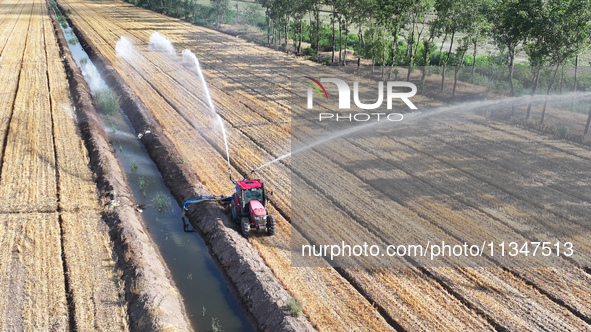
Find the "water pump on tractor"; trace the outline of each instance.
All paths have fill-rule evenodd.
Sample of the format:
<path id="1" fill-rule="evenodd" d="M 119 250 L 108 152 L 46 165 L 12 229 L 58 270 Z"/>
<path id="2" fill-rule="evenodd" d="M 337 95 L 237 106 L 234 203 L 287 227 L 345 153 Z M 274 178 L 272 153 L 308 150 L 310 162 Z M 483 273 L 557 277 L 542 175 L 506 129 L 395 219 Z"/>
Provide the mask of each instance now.
<path id="1" fill-rule="evenodd" d="M 238 181 L 234 181 L 230 176 L 230 180 L 235 184 L 235 192 L 232 196 L 214 195 L 205 195 L 186 201 L 183 205 L 183 222 L 185 231 L 190 231 L 188 222 L 185 221 L 185 212 L 188 211 L 188 205 L 206 201 L 218 201 L 229 205 L 231 209 L 232 219 L 241 226 L 241 231 L 244 237 L 248 237 L 253 230 L 265 232 L 270 236 L 276 234 L 276 222 L 274 216 L 270 215 L 266 207 L 268 195 L 272 193 L 266 191 L 264 184 L 260 179 L 245 179 Z"/>

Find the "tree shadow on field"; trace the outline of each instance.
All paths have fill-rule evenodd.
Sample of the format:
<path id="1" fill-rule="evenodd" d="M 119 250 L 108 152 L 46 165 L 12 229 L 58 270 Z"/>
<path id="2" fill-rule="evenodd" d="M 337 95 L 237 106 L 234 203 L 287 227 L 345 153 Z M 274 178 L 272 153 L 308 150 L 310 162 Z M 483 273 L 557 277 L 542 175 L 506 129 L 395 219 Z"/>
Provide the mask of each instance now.
<path id="1" fill-rule="evenodd" d="M 591 225 L 586 218 L 591 212 L 590 180 L 586 160 L 534 151 L 539 142 L 520 141 L 510 135 L 494 137 L 489 141 L 477 136 L 468 129 L 464 131 L 457 129 L 467 125 L 460 122 L 448 128 L 439 124 L 421 124 L 387 133 L 375 133 L 349 140 L 350 145 L 346 155 L 355 157 L 350 159 L 327 147 L 317 148 L 319 152 L 342 168 L 335 171 L 335 179 L 324 183 L 354 183 L 363 182 L 363 186 L 351 186 L 351 193 L 341 193 L 348 196 L 370 197 L 387 205 L 398 204 L 419 216 L 417 229 L 431 224 L 464 240 L 461 229 L 481 229 L 492 234 L 498 234 L 500 228 L 513 233 L 514 237 L 530 239 L 555 238 L 573 242 L 581 248 L 579 262 L 589 259 L 591 253 L 583 239 L 588 238 Z M 339 203 L 340 193 L 335 193 L 335 188 L 322 188 L 318 191 L 328 193 L 340 206 L 346 206 L 345 199 Z M 307 172 L 313 172 L 327 165 L 307 165 Z M 372 209 L 381 209 L 379 204 L 364 207 L 365 213 L 372 214 Z M 384 144 L 371 148 L 371 142 L 383 142 L 390 139 L 393 144 Z M 392 212 L 375 210 L 376 214 Z M 297 186 L 291 189 L 297 193 Z"/>

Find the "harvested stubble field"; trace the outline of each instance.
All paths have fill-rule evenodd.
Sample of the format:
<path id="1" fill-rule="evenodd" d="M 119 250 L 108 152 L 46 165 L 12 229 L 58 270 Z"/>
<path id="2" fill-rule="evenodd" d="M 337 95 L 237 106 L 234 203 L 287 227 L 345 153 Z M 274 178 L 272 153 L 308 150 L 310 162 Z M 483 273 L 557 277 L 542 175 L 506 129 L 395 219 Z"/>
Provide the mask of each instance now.
<path id="1" fill-rule="evenodd" d="M 55 330 L 128 330 L 125 302 L 122 298 L 122 288 L 111 252 L 112 244 L 101 216 L 96 189 L 89 166 L 88 154 L 78 132 L 66 74 L 60 55 L 47 3 L 41 0 L 2 0 L 0 4 L 0 158 L 0 235 L 2 246 L 0 269 L 0 329 L 28 331 Z"/>
<path id="2" fill-rule="evenodd" d="M 503 241 L 506 237 L 522 241 L 544 237 L 551 226 L 557 239 L 562 237 L 559 224 L 578 230 L 583 243 L 588 238 L 591 195 L 589 174 L 586 170 L 591 154 L 588 148 L 556 140 L 475 115 L 464 115 L 451 121 L 424 121 L 398 130 L 394 136 L 378 132 L 368 137 L 341 138 L 307 153 L 299 162 L 317 171 L 322 164 L 326 173 L 306 172 L 304 166 L 292 175 L 287 161 L 269 165 L 260 175 L 275 192 L 270 209 L 278 218 L 278 234 L 272 237 L 254 237 L 249 240 L 285 287 L 301 302 L 308 318 L 320 330 L 481 330 L 510 329 L 587 330 L 591 328 L 591 275 L 571 261 L 559 259 L 552 263 L 560 268 L 487 267 L 483 268 L 414 267 L 408 262 L 402 268 L 332 268 L 326 263 L 314 268 L 291 267 L 291 240 L 303 244 L 312 239 L 318 243 L 365 238 L 378 244 L 390 241 L 398 232 L 418 242 L 430 233 L 457 241 Z M 228 129 L 234 177 L 290 151 L 290 139 L 308 141 L 304 132 L 291 133 L 290 76 L 334 77 L 336 70 L 290 57 L 205 28 L 198 27 L 117 1 L 59 0 L 73 23 L 97 47 L 153 114 L 186 163 L 193 169 L 212 193 L 227 194 L 233 190 L 227 176 L 224 147 L 219 131 L 210 130 L 212 119 L 200 82 L 192 67 L 178 57 L 181 49 L 190 49 L 199 57 L 215 104 Z M 178 50 L 176 56 L 148 48 L 148 41 L 155 30 L 168 37 Z M 290 211 L 290 186 L 296 186 L 314 199 L 300 210 Z M 312 223 L 303 227 L 290 227 L 290 221 L 299 214 L 322 220 L 322 226 Z M 115 46 L 123 35 L 135 44 L 122 59 L 116 55 Z M 364 161 L 380 163 L 362 171 L 351 166 Z M 442 104 L 424 97 L 420 102 L 425 107 Z M 375 222 L 389 219 L 385 211 L 397 218 L 397 224 Z M 581 247 L 581 257 L 589 257 L 590 247 Z M 334 174 L 349 174 L 344 180 L 334 181 Z M 386 174 L 379 173 L 378 166 L 390 171 Z M 328 224 L 338 228 L 331 234 Z"/>

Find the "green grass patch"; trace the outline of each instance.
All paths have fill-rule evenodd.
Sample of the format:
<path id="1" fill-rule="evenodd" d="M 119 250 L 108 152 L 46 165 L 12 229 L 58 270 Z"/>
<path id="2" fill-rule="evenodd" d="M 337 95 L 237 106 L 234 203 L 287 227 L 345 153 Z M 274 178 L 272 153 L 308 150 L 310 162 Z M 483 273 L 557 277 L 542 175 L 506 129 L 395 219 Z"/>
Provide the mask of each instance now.
<path id="1" fill-rule="evenodd" d="M 211 330 L 214 332 L 219 332 L 223 331 L 223 327 L 220 324 L 218 319 L 214 317 L 212 317 L 212 319 Z"/>
<path id="2" fill-rule="evenodd" d="M 288 310 L 292 315 L 293 316 L 297 318 L 301 317 L 303 314 L 303 308 L 302 303 L 295 299 L 296 298 L 291 297 L 288 301 L 286 305 L 286 306 Z"/>
<path id="3" fill-rule="evenodd" d="M 96 105 L 100 110 L 108 116 L 114 115 L 119 109 L 119 98 L 113 90 L 109 88 L 105 88 L 106 89 L 97 90 L 94 97 Z"/>
<path id="4" fill-rule="evenodd" d="M 72 45 L 76 45 L 78 43 L 78 39 L 75 37 L 71 37 L 73 38 L 68 39 L 68 44 Z"/>
<path id="5" fill-rule="evenodd" d="M 138 182 L 140 190 L 141 191 L 143 196 L 145 197 L 146 195 L 146 185 L 147 185 L 146 181 L 143 177 L 139 177 Z"/>
<path id="6" fill-rule="evenodd" d="M 154 199 L 158 208 L 159 212 L 162 212 L 168 210 L 172 205 L 171 200 L 166 194 L 162 192 L 158 192 L 156 195 L 155 199 Z"/>

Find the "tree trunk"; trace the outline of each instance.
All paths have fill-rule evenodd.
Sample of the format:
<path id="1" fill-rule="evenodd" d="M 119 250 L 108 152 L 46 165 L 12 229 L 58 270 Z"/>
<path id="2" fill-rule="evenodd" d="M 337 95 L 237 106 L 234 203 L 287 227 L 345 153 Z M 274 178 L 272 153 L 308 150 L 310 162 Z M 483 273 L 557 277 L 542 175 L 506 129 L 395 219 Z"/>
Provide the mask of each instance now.
<path id="1" fill-rule="evenodd" d="M 236 3 L 236 24 L 240 23 L 239 22 L 239 11 L 238 0 Z"/>
<path id="2" fill-rule="evenodd" d="M 576 94 L 577 90 L 577 79 L 578 67 L 578 63 L 579 55 L 576 55 L 575 60 L 575 65 L 574 82 L 573 90 Z"/>
<path id="3" fill-rule="evenodd" d="M 438 66 L 441 66 L 442 55 L 443 56 L 441 52 L 442 52 L 442 49 L 444 44 L 447 39 L 448 34 L 446 30 L 446 32 L 445 35 L 440 47 L 439 53 L 439 57 Z"/>
<path id="4" fill-rule="evenodd" d="M 267 32 L 267 45 L 270 46 L 270 26 L 269 11 L 267 7 L 266 14 Z"/>
<path id="5" fill-rule="evenodd" d="M 412 57 L 414 46 L 414 30 L 409 37 L 407 45 L 407 51 L 405 55 L 406 59 L 408 60 L 409 66 L 412 66 Z"/>
<path id="6" fill-rule="evenodd" d="M 444 63 L 442 67 L 442 73 L 441 84 L 440 91 L 443 92 L 444 90 L 445 77 L 446 69 L 446 64 Z"/>
<path id="7" fill-rule="evenodd" d="M 422 74 L 420 83 L 420 87 L 419 89 L 420 93 L 423 93 L 424 89 L 424 84 L 426 76 L 426 66 L 423 66 L 422 70 Z"/>
<path id="8" fill-rule="evenodd" d="M 558 69 L 561 64 L 561 63 L 560 59 L 557 64 L 551 81 L 549 85 L 548 86 L 547 92 L 545 96 L 545 99 L 541 117 L 540 123 L 543 124 L 545 116 L 545 114 L 547 106 L 547 100 L 553 84 L 557 74 Z"/>
<path id="9" fill-rule="evenodd" d="M 290 18 L 288 15 L 287 20 L 285 27 L 285 39 L 286 51 L 287 53 L 288 39 L 290 21 Z"/>
<path id="10" fill-rule="evenodd" d="M 564 76 L 564 67 L 562 64 L 561 69 L 561 73 L 560 90 L 560 94 L 564 93 L 563 92 Z"/>
<path id="11" fill-rule="evenodd" d="M 301 47 L 303 39 L 303 17 L 300 17 L 300 21 L 299 36 L 298 44 L 297 48 L 297 52 L 301 54 Z"/>
<path id="12" fill-rule="evenodd" d="M 447 57 L 445 63 L 447 64 L 449 60 L 451 54 L 454 41 L 455 34 L 455 30 L 451 32 L 453 33 L 452 34 L 450 42 L 450 46 L 449 48 Z"/>
<path id="13" fill-rule="evenodd" d="M 399 48 L 398 40 L 398 36 L 400 31 L 401 22 L 401 18 L 399 20 L 394 31 L 393 39 L 393 43 L 392 62 L 390 70 L 391 71 L 394 66 L 398 64 L 395 60 L 396 54 L 398 54 Z"/>
<path id="14" fill-rule="evenodd" d="M 457 85 L 457 75 L 459 71 L 463 65 L 466 51 L 463 51 L 460 64 L 457 67 L 456 65 L 454 76 L 454 82 L 452 94 L 452 98 L 455 98 L 455 94 Z"/>
<path id="15" fill-rule="evenodd" d="M 339 20 L 339 65 L 341 64 L 342 58 L 342 33 L 341 24 L 341 20 Z"/>
<path id="16" fill-rule="evenodd" d="M 413 18 L 412 30 L 410 38 L 409 57 L 409 67 L 407 71 L 407 75 L 406 80 L 408 83 L 410 80 L 410 76 L 412 71 L 414 60 L 414 55 L 416 51 L 417 48 L 418 50 L 418 44 L 415 48 L 414 42 L 416 41 L 414 40 L 416 21 L 416 14 Z"/>
<path id="17" fill-rule="evenodd" d="M 310 48 L 313 48 L 314 44 L 313 46 L 314 39 L 313 41 L 313 28 L 312 11 L 308 11 L 309 20 L 310 24 L 309 23 L 310 30 L 309 32 Z M 303 31 L 302 32 L 303 34 Z"/>
<path id="18" fill-rule="evenodd" d="M 531 93 L 531 97 L 533 98 L 537 89 L 539 81 L 539 77 L 541 69 L 541 66 L 537 66 L 537 70 L 536 72 L 534 86 Z M 530 114 L 532 103 L 531 99 L 530 101 L 526 112 L 526 120 L 530 118 Z"/>
<path id="19" fill-rule="evenodd" d="M 475 69 L 476 58 L 477 50 L 477 40 L 476 37 L 473 41 L 474 48 L 473 55 L 473 59 L 471 77 L 471 81 L 472 85 L 474 83 Z"/>
<path id="20" fill-rule="evenodd" d="M 509 51 L 510 53 L 509 75 L 509 81 L 511 98 L 515 96 L 514 91 L 513 77 L 514 69 L 515 47 L 514 49 Z"/>
<path id="21" fill-rule="evenodd" d="M 320 31 L 320 12 L 319 3 L 317 3 L 317 5 L 315 9 L 316 31 L 316 52 L 318 56 L 319 51 Z"/>
<path id="22" fill-rule="evenodd" d="M 424 58 L 424 63 L 425 65 L 423 66 L 421 79 L 420 88 L 420 92 L 422 93 L 424 89 L 424 84 L 426 76 L 426 69 L 428 65 L 428 63 L 427 63 L 430 53 L 430 47 L 428 51 L 425 47 Z M 431 44 L 431 39 L 433 39 L 433 35 L 430 39 L 429 43 L 429 47 Z"/>
<path id="23" fill-rule="evenodd" d="M 271 20 L 271 47 L 275 47 L 276 34 L 276 30 L 274 24 L 274 20 Z"/>
<path id="24" fill-rule="evenodd" d="M 372 75 L 375 71 L 375 60 L 376 54 L 374 44 L 375 46 L 376 36 L 376 30 L 374 26 L 373 18 L 370 18 L 370 25 L 372 33 L 371 34 L 371 41 L 372 45 L 371 45 L 372 65 Z"/>
<path id="25" fill-rule="evenodd" d="M 349 28 L 348 24 L 345 20 L 344 24 L 345 26 L 345 35 L 346 33 L 345 40 L 345 51 L 343 57 L 343 66 L 346 66 L 347 49 L 348 39 L 349 32 L 348 28 Z"/>
<path id="26" fill-rule="evenodd" d="M 510 95 L 512 97 L 514 97 L 514 87 L 513 80 L 514 64 L 515 52 L 515 48 L 509 51 L 510 53 L 509 75 Z M 516 114 L 515 113 L 515 102 L 513 99 L 512 104 L 512 115 Z"/>
<path id="27" fill-rule="evenodd" d="M 332 44 L 331 59 L 331 63 L 334 63 L 335 59 L 335 46 L 336 42 L 335 29 L 335 12 L 334 3 L 332 6 L 332 14 L 331 18 L 332 28 Z"/>
<path id="28" fill-rule="evenodd" d="M 362 27 L 360 23 L 358 31 L 358 51 L 357 66 L 360 67 L 361 52 L 364 46 L 361 46 L 365 44 L 363 42 L 363 38 Z"/>
<path id="29" fill-rule="evenodd" d="M 410 81 L 410 77 L 413 65 L 413 63 L 412 50 L 409 52 L 409 54 L 410 54 L 408 70 L 407 71 L 407 75 L 406 80 L 407 82 Z M 413 41 L 414 43 L 414 36 L 412 36 L 415 33 L 411 34 L 412 42 Z M 413 48 L 413 43 L 411 43 L 410 47 L 411 49 Z"/>
<path id="30" fill-rule="evenodd" d="M 456 66 L 454 70 L 454 82 L 452 92 L 452 100 L 455 100 L 455 96 L 457 84 L 457 79 L 458 71 L 459 71 L 461 67 L 460 66 Z"/>
<path id="31" fill-rule="evenodd" d="M 426 23 L 426 15 L 424 19 L 423 18 L 422 26 L 421 30 L 417 31 L 417 35 L 416 46 L 414 47 L 414 51 L 412 55 L 412 60 L 414 63 L 414 60 L 418 51 L 422 34 L 423 34 Z"/>
<path id="32" fill-rule="evenodd" d="M 455 35 L 455 29 L 452 33 L 449 50 L 448 49 L 448 54 L 444 63 L 442 71 L 441 90 L 442 93 L 444 91 L 445 79 L 446 67 L 449 60 L 452 48 Z"/>
<path id="33" fill-rule="evenodd" d="M 573 97 L 571 101 L 571 111 L 574 111 L 574 107 L 577 95 L 577 81 L 578 67 L 578 63 L 579 55 L 577 54 L 575 58 L 575 71 L 574 76 L 573 93 L 574 91 Z"/>
<path id="34" fill-rule="evenodd" d="M 383 79 L 385 72 L 384 70 L 385 68 L 386 48 L 385 32 L 381 29 L 382 40 L 383 52 L 382 56 L 381 73 Z"/>

